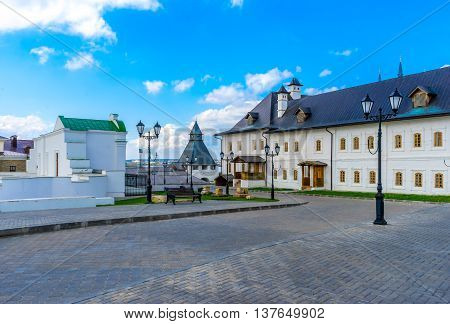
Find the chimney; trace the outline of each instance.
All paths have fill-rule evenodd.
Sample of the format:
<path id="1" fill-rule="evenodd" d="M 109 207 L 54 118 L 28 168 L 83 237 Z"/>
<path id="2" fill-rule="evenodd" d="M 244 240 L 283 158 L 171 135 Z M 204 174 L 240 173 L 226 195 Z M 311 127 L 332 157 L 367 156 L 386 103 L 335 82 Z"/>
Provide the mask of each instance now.
<path id="1" fill-rule="evenodd" d="M 283 116 L 287 109 L 288 101 L 288 97 L 289 93 L 285 88 L 283 84 L 277 93 L 277 106 L 278 118 L 280 118 Z"/>
<path id="2" fill-rule="evenodd" d="M 290 95 L 294 100 L 302 98 L 301 97 L 301 86 L 303 86 L 299 81 L 298 79 L 294 77 L 288 85 Z"/>
<path id="3" fill-rule="evenodd" d="M 115 113 L 111 113 L 109 116 L 109 120 L 112 121 L 117 121 L 119 116 L 119 115 Z"/>
<path id="4" fill-rule="evenodd" d="M 11 146 L 12 148 L 17 149 L 17 135 L 14 135 L 10 137 L 11 142 Z"/>

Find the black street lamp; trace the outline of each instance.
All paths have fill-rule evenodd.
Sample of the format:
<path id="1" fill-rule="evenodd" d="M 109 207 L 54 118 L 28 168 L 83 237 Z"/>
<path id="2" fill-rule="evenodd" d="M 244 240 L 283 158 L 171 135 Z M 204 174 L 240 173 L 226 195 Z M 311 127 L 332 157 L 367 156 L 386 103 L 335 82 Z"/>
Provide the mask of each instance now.
<path id="1" fill-rule="evenodd" d="M 265 140 L 265 148 L 264 146 L 265 152 L 265 162 L 266 160 L 265 167 L 265 187 L 267 187 L 267 182 L 268 166 L 267 162 L 268 154 L 268 150 L 266 150 L 266 146 L 268 146 L 268 139 L 265 135 L 264 137 L 264 133 L 262 133 L 262 136 Z"/>
<path id="2" fill-rule="evenodd" d="M 155 125 L 154 125 L 153 129 L 155 135 L 151 135 L 149 130 L 146 134 L 144 134 L 145 126 L 140 120 L 136 127 L 140 138 L 145 138 L 148 142 L 148 168 L 147 191 L 147 203 L 150 204 L 152 203 L 152 192 L 151 171 L 151 167 L 150 169 L 151 161 L 151 140 L 156 139 L 158 138 L 161 130 L 161 127 L 157 121 Z"/>
<path id="3" fill-rule="evenodd" d="M 386 225 L 387 223 L 384 217 L 384 194 L 382 193 L 381 170 L 381 145 L 382 131 L 381 126 L 382 122 L 396 116 L 398 110 L 403 98 L 396 88 L 395 90 L 389 97 L 391 108 L 393 113 L 382 114 L 381 106 L 378 110 L 378 114 L 370 117 L 370 115 L 374 102 L 369 96 L 368 93 L 366 96 L 361 102 L 365 119 L 379 122 L 378 123 L 378 138 L 377 149 L 374 153 L 370 152 L 370 147 L 369 152 L 373 155 L 378 153 L 378 179 L 376 199 L 376 218 L 373 224 L 378 225 Z"/>
<path id="4" fill-rule="evenodd" d="M 187 156 L 185 157 L 186 165 L 185 163 L 186 171 L 186 184 L 190 183 L 189 182 L 189 159 Z"/>
<path id="5" fill-rule="evenodd" d="M 271 158 L 271 165 L 272 169 L 271 171 L 272 175 L 271 186 L 271 199 L 273 200 L 275 199 L 274 194 L 274 156 L 278 156 L 280 151 L 280 147 L 277 142 L 275 149 L 275 153 L 272 151 L 270 154 L 270 148 L 268 144 L 264 145 L 266 146 L 264 147 L 266 156 L 270 156 Z M 266 162 L 267 164 L 267 159 Z"/>
<path id="6" fill-rule="evenodd" d="M 233 160 L 234 158 L 234 153 L 231 151 L 227 157 L 225 158 L 226 162 L 226 194 L 228 197 L 229 193 L 229 161 Z M 223 161 L 225 156 L 223 152 L 220 153 L 221 161 L 221 162 Z"/>
<path id="7" fill-rule="evenodd" d="M 165 177 L 166 171 L 165 173 L 166 169 L 168 163 L 165 161 L 163 163 L 163 184 L 166 185 L 166 175 Z"/>

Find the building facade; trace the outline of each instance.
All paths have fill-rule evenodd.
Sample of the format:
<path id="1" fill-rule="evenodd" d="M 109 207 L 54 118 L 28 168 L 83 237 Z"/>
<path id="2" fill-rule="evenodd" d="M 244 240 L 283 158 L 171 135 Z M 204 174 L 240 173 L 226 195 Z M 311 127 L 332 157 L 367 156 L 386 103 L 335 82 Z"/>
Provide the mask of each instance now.
<path id="1" fill-rule="evenodd" d="M 38 177 L 74 177 L 78 179 L 88 179 L 94 177 L 106 177 L 107 196 L 114 197 L 124 196 L 125 186 L 126 134 L 126 128 L 123 122 L 118 119 L 118 115 L 112 113 L 108 120 L 98 120 L 58 117 L 53 132 L 40 136 L 34 140 L 34 147 L 31 151 L 27 169 L 29 174 Z"/>
<path id="2" fill-rule="evenodd" d="M 0 173 L 26 173 L 26 166 L 29 155 L 30 150 L 33 146 L 33 141 L 29 140 L 19 140 L 17 136 L 15 135 L 8 138 L 10 139 L 0 136 Z"/>
<path id="3" fill-rule="evenodd" d="M 397 115 L 382 124 L 382 181 L 385 192 L 423 194 L 450 194 L 449 169 L 443 161 L 450 161 L 450 67 L 396 78 L 312 96 L 301 95 L 301 83 L 295 77 L 285 90 L 283 85 L 278 92 L 271 93 L 231 129 L 223 133 L 223 152 L 228 155 L 232 150 L 235 157 L 228 167 L 234 175 L 234 182 L 246 187 L 261 186 L 261 176 L 271 181 L 270 157 L 267 164 L 264 147 L 267 143 L 273 151 L 276 142 L 280 147 L 280 154 L 274 158 L 274 182 L 276 187 L 303 190 L 326 189 L 349 191 L 376 191 L 377 181 L 377 137 L 378 123 L 364 119 L 360 101 L 367 93 L 374 101 L 374 112 L 381 108 L 384 114 L 391 112 L 388 96 L 396 89 L 404 96 Z M 256 161 L 257 156 L 259 164 L 245 161 Z"/>

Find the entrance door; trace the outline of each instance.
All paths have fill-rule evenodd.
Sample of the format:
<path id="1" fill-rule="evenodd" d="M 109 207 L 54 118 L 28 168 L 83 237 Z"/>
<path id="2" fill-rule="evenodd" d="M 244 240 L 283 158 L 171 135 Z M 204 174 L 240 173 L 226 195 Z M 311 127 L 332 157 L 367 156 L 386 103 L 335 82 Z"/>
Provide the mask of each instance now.
<path id="1" fill-rule="evenodd" d="M 56 177 L 60 176 L 59 175 L 59 154 L 60 153 L 56 152 L 55 160 L 56 166 Z"/>
<path id="2" fill-rule="evenodd" d="M 311 186 L 310 181 L 310 167 L 308 166 L 302 166 L 302 190 L 309 190 Z"/>
<path id="3" fill-rule="evenodd" d="M 315 187 L 324 187 L 324 166 L 314 166 L 313 173 L 314 174 L 313 177 L 314 184 L 312 185 Z"/>

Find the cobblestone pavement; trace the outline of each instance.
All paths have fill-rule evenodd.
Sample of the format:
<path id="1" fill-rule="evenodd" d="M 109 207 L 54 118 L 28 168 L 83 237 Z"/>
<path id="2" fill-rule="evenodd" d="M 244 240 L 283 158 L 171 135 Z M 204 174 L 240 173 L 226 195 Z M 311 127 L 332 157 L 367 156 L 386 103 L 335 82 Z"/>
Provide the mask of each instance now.
<path id="1" fill-rule="evenodd" d="M 158 222 L 96 227 L 0 239 L 0 303 L 68 303 L 72 302 L 109 303 L 363 303 L 448 303 L 450 296 L 449 232 L 450 226 L 450 205 L 386 202 L 386 213 L 390 226 L 372 226 L 374 201 L 331 198 L 308 197 L 310 204 L 296 208 L 219 215 Z"/>

